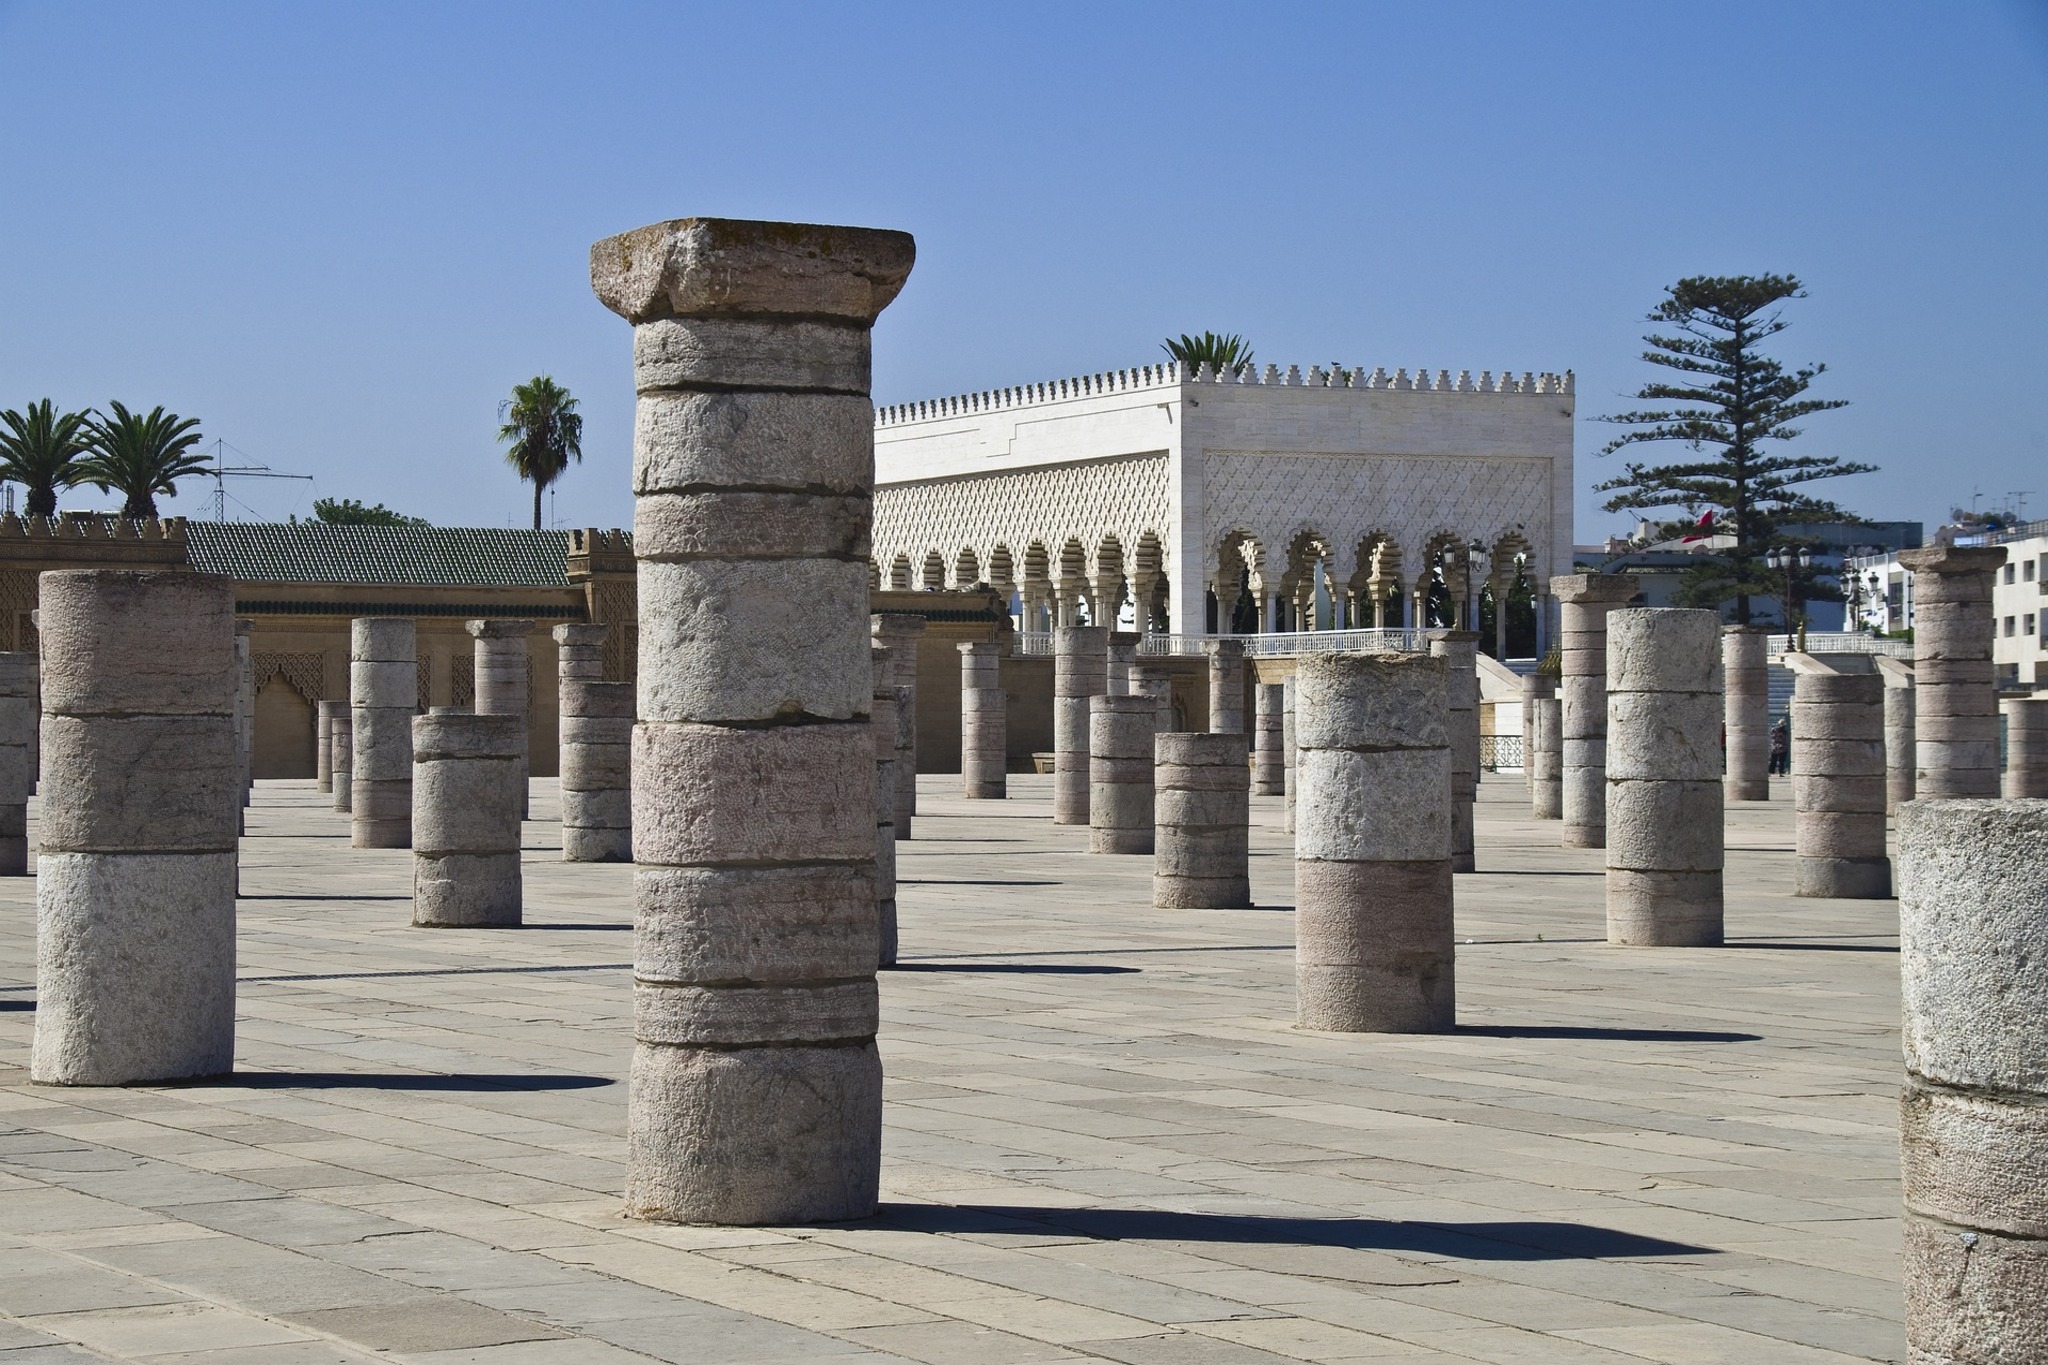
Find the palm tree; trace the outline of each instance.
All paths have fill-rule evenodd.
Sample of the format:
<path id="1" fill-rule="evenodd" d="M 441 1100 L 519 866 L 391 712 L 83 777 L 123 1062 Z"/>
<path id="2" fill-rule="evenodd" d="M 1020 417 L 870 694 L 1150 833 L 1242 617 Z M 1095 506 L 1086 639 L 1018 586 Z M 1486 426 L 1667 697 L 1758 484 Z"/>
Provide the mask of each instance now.
<path id="1" fill-rule="evenodd" d="M 79 457 L 92 449 L 90 413 L 57 413 L 51 400 L 28 404 L 26 415 L 7 409 L 0 416 L 0 480 L 22 483 L 26 491 L 26 514 L 33 516 L 55 516 L 57 491 L 83 481 Z"/>
<path id="2" fill-rule="evenodd" d="M 1161 347 L 1191 375 L 1205 361 L 1217 375 L 1233 377 L 1250 368 L 1253 360 L 1251 348 L 1240 335 L 1233 334 L 1226 336 L 1206 331 L 1198 337 L 1184 334 L 1176 340 L 1168 339 Z"/>
<path id="3" fill-rule="evenodd" d="M 534 483 L 534 529 L 542 527 L 542 496 L 545 489 L 563 473 L 571 459 L 580 462 L 582 422 L 576 399 L 547 375 L 541 375 L 514 387 L 511 398 L 500 404 L 501 426 L 498 439 L 512 443 L 505 456 L 520 477 Z"/>
<path id="4" fill-rule="evenodd" d="M 156 517 L 155 495 L 176 496 L 176 480 L 206 469 L 206 456 L 192 452 L 201 439 L 198 419 L 182 419 L 158 406 L 146 415 L 131 412 L 117 401 L 109 403 L 112 419 L 96 416 L 88 422 L 93 448 L 78 464 L 79 482 L 89 482 L 104 491 L 119 491 L 125 496 L 120 515 L 127 520 Z"/>

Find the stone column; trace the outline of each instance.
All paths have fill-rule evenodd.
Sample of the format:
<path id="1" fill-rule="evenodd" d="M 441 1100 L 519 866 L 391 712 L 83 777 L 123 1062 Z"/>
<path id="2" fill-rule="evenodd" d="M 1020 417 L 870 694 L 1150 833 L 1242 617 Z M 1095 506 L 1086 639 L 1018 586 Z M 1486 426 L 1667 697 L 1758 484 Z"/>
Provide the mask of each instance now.
<path id="1" fill-rule="evenodd" d="M 1905 1215 L 1904 1281 L 1906 1334 L 1910 1360 L 1928 1362 L 2048 1361 L 2048 1125 L 2048 824 L 2048 802 L 1919 799 L 1900 810 L 1899 898 L 1906 1082 L 1902 1097 L 1901 1138 Z"/>
<path id="2" fill-rule="evenodd" d="M 1284 723 L 1285 685 L 1261 683 L 1256 685 L 1256 733 L 1254 738 L 1252 791 L 1260 795 L 1284 795 L 1287 757 L 1284 751 Z"/>
<path id="3" fill-rule="evenodd" d="M 332 793 L 333 716 L 338 709 L 345 710 L 347 703 L 330 700 L 322 700 L 317 703 L 316 730 L 316 789 L 321 792 Z"/>
<path id="4" fill-rule="evenodd" d="M 1792 705 L 1792 782 L 1795 799 L 1795 896 L 1886 899 L 1892 895 L 1891 865 L 1886 852 L 1886 781 L 1882 679 L 1875 675 L 1826 672 L 1795 656 L 1795 693 Z"/>
<path id="5" fill-rule="evenodd" d="M 351 779 L 352 847 L 409 848 L 412 831 L 413 762 L 411 721 L 415 718 L 417 694 L 416 637 L 414 621 L 400 618 L 364 617 L 353 619 L 351 646 L 351 700 L 353 753 Z"/>
<path id="6" fill-rule="evenodd" d="M 1725 798 L 1731 801 L 1768 801 L 1770 794 L 1769 767 L 1770 759 L 1767 630 L 1759 627 L 1725 626 L 1721 637 L 1725 694 L 1725 751 L 1726 755 Z"/>
<path id="7" fill-rule="evenodd" d="M 39 719 L 36 696 L 39 658 L 35 653 L 0 653 L 0 876 L 24 876 L 28 874 L 27 805 L 37 783 L 34 745 Z"/>
<path id="8" fill-rule="evenodd" d="M 928 624 L 923 616 L 900 613 L 882 613 L 872 617 L 873 637 L 888 648 L 895 696 L 897 733 L 894 766 L 897 794 L 894 822 L 895 837 L 900 841 L 911 838 L 917 803 L 916 775 L 917 689 L 920 643 Z"/>
<path id="9" fill-rule="evenodd" d="M 1535 716 L 1535 742 L 1533 754 L 1525 760 L 1533 765 L 1531 792 L 1531 815 L 1536 820 L 1560 820 L 1563 813 L 1562 786 L 1562 702 L 1555 696 L 1546 696 L 1533 703 Z"/>
<path id="10" fill-rule="evenodd" d="M 1209 732 L 1216 734 L 1245 734 L 1247 729 L 1244 711 L 1247 666 L 1243 641 L 1234 639 L 1210 641 L 1209 649 Z"/>
<path id="11" fill-rule="evenodd" d="M 2006 767 L 2001 794 L 2007 799 L 2048 798 L 2048 696 L 2008 699 L 2002 705 L 2006 726 Z"/>
<path id="12" fill-rule="evenodd" d="M 1719 614 L 1711 610 L 1626 608 L 1606 616 L 1606 900 L 1609 943 L 1634 946 L 1716 946 L 1723 940 L 1724 805 L 1720 737 L 1723 711 Z"/>
<path id="13" fill-rule="evenodd" d="M 1550 589 L 1561 605 L 1561 747 L 1562 847 L 1603 848 L 1606 823 L 1607 660 L 1606 639 L 1608 613 L 1636 596 L 1635 580 L 1621 575 L 1577 574 L 1552 577 Z"/>
<path id="14" fill-rule="evenodd" d="M 1104 854 L 1151 854 L 1154 848 L 1153 740 L 1157 733 L 1156 701 L 1143 695 L 1091 697 L 1089 766 L 1090 852 Z"/>
<path id="15" fill-rule="evenodd" d="M 1904 662 L 1879 656 L 1876 661 L 1879 672 L 1885 683 L 1884 714 L 1887 788 L 1886 812 L 1888 816 L 1896 815 L 1898 808 L 1915 797 L 1916 756 L 1915 691 L 1912 668 Z"/>
<path id="16" fill-rule="evenodd" d="M 1084 825 L 1089 823 L 1089 757 L 1090 698 L 1106 694 L 1108 635 L 1106 627 L 1061 626 L 1054 630 L 1054 824 Z"/>
<path id="17" fill-rule="evenodd" d="M 1449 659 L 1449 734 L 1452 759 L 1452 865 L 1454 873 L 1476 871 L 1474 847 L 1474 808 L 1480 765 L 1477 664 L 1477 631 L 1431 631 L 1430 654 Z"/>
<path id="18" fill-rule="evenodd" d="M 450 706 L 412 719 L 414 770 L 413 838 L 414 862 L 414 926 L 437 928 L 509 928 L 522 923 L 519 801 L 523 785 L 525 717 L 514 714 L 478 714 Z"/>
<path id="19" fill-rule="evenodd" d="M 534 623 L 530 620 L 494 619 L 466 621 L 467 632 L 474 638 L 475 715 L 517 716 L 521 723 L 519 765 L 519 810 L 522 821 L 528 815 L 530 761 L 527 747 L 530 706 L 530 648 L 528 639 Z"/>
<path id="20" fill-rule="evenodd" d="M 881 967 L 895 966 L 898 954 L 897 882 L 896 833 L 895 828 L 896 698 L 889 648 L 875 644 L 870 648 L 874 681 L 870 716 L 875 762 L 875 793 L 878 930 L 878 962 Z"/>
<path id="21" fill-rule="evenodd" d="M 915 248 L 907 233 L 701 218 L 661 223 L 598 243 L 592 250 L 592 283 L 605 304 L 635 324 L 635 472 L 640 668 L 633 765 L 636 869 L 635 1043 L 627 1124 L 627 1211 L 635 1216 L 706 1225 L 804 1224 L 871 1216 L 878 1204 L 882 1075 L 877 1046 L 874 754 L 867 579 L 874 471 L 869 328 L 908 276 Z"/>
<path id="22" fill-rule="evenodd" d="M 1249 772 L 1243 733 L 1170 733 L 1155 736 L 1155 819 L 1154 906 L 1160 908 L 1245 908 L 1251 905 L 1248 876 Z"/>
<path id="23" fill-rule="evenodd" d="M 332 782 L 332 798 L 331 807 L 335 812 L 347 814 L 352 812 L 353 729 L 353 713 L 346 703 L 337 703 L 331 720 L 330 763 Z"/>
<path id="24" fill-rule="evenodd" d="M 1283 685 L 1282 728 L 1284 830 L 1290 834 L 1296 831 L 1297 766 L 1299 757 L 1297 741 L 1296 706 L 1296 680 L 1290 676 Z"/>
<path id="25" fill-rule="evenodd" d="M 1455 1011 L 1449 719 L 1450 662 L 1441 656 L 1390 654 L 1317 654 L 1300 659 L 1295 677 L 1299 741 L 1296 859 L 1298 1022 L 1302 1028 L 1352 1032 L 1442 1032 L 1453 1028 Z"/>
<path id="26" fill-rule="evenodd" d="M 1007 744 L 1006 701 L 1000 675 L 1002 645 L 988 642 L 965 642 L 958 644 L 962 667 L 961 772 L 963 797 L 997 800 L 1006 797 Z"/>
<path id="27" fill-rule="evenodd" d="M 44 1084 L 120 1085 L 231 1072 L 234 1051 L 237 824 L 240 782 L 233 583 L 224 574 L 104 571 L 45 572 L 40 581 L 43 772 L 37 879 L 37 1002 L 30 1078 Z"/>
<path id="28" fill-rule="evenodd" d="M 237 686 L 236 723 L 239 786 L 238 805 L 243 808 L 249 807 L 252 801 L 255 685 L 252 648 L 253 620 L 239 619 L 235 622 Z"/>
<path id="29" fill-rule="evenodd" d="M 1137 656 L 1137 641 L 1118 632 L 1112 634 L 1108 647 L 1106 673 L 1106 695 L 1130 695 L 1131 671 Z"/>
<path id="30" fill-rule="evenodd" d="M 1156 733 L 1174 732 L 1176 724 L 1172 703 L 1173 672 L 1162 664 L 1137 664 L 1131 670 L 1131 695 L 1150 698 L 1155 706 Z"/>
<path id="31" fill-rule="evenodd" d="M 1997 797 L 1999 789 L 1997 708 L 1992 659 L 1995 620 L 1991 608 L 1994 575 L 2008 554 L 2003 546 L 1970 548 L 1940 545 L 1898 552 L 1898 562 L 1913 572 L 1916 709 L 1916 792 L 1919 797 Z"/>
<path id="32" fill-rule="evenodd" d="M 551 634 L 557 645 L 557 678 L 561 681 L 604 681 L 603 653 L 610 626 L 599 623 L 573 623 L 554 626 Z"/>
<path id="33" fill-rule="evenodd" d="M 632 767 L 631 750 L 635 711 L 635 684 L 566 678 L 559 684 L 560 800 L 564 862 L 633 862 L 631 806 Z M 523 776 L 517 789 L 528 790 Z"/>
<path id="34" fill-rule="evenodd" d="M 1536 705 L 1538 701 L 1555 695 L 1554 680 L 1538 669 L 1522 676 L 1521 683 L 1523 769 L 1525 782 L 1525 792 L 1534 800 L 1536 781 L 1535 753 L 1538 746 Z"/>

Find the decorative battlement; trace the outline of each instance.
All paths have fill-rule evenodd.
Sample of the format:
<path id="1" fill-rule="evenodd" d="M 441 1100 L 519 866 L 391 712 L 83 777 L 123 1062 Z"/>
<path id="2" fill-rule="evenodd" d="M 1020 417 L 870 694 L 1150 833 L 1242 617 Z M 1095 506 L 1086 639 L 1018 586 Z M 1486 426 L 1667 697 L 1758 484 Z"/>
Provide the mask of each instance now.
<path id="1" fill-rule="evenodd" d="M 131 542 L 185 542 L 187 519 L 180 517 L 127 519 L 109 513 L 87 512 L 65 512 L 55 521 L 39 516 L 22 517 L 11 513 L 0 514 L 0 540 L 126 541 Z"/>
<path id="2" fill-rule="evenodd" d="M 632 574 L 636 572 L 632 532 L 622 529 L 602 530 L 595 527 L 570 530 L 567 557 L 567 573 L 572 582 L 584 581 L 595 574 Z"/>
<path id="3" fill-rule="evenodd" d="M 1022 386 L 880 407 L 875 415 L 878 427 L 1036 405 L 1070 399 L 1194 383 L 1349 389 L 1528 394 L 1572 394 L 1574 381 L 1571 370 L 1561 374 L 1524 372 L 1518 380 L 1511 371 L 1482 371 L 1476 381 L 1469 370 L 1438 371 L 1398 369 L 1390 376 L 1383 367 L 1374 369 L 1310 366 L 1305 375 L 1299 366 L 1250 368 L 1231 376 L 1213 370 L 1206 362 L 1189 375 L 1175 361 Z"/>

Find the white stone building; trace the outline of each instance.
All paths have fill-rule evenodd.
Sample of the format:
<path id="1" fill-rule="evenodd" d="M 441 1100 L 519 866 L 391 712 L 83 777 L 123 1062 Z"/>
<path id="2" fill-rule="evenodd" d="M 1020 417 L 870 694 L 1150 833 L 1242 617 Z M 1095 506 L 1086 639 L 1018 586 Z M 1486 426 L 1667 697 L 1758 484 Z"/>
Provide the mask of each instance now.
<path id="1" fill-rule="evenodd" d="M 1995 683 L 2002 689 L 2048 690 L 2048 520 L 2039 520 L 1994 533 L 1956 535 L 1953 540 L 1960 545 L 2003 545 L 2008 558 L 1994 579 L 1992 609 L 1994 632 L 1993 658 Z M 1896 553 L 1852 560 L 1848 570 L 1857 581 L 1856 625 L 1885 632 L 1909 629 L 1913 624 L 1912 575 L 1898 563 Z"/>
<path id="2" fill-rule="evenodd" d="M 1026 630 L 1085 619 L 1186 636 L 1230 631 L 1415 626 L 1434 582 L 1464 618 L 1482 588 L 1500 597 L 1519 569 L 1543 595 L 1550 576 L 1572 571 L 1573 394 L 1570 375 L 1429 373 L 1277 368 L 1237 378 L 1183 374 L 1171 363 L 879 409 L 873 579 L 878 587 L 915 588 L 986 583 L 1012 593 Z M 1548 601 L 1539 596 L 1539 631 L 1548 638 Z"/>

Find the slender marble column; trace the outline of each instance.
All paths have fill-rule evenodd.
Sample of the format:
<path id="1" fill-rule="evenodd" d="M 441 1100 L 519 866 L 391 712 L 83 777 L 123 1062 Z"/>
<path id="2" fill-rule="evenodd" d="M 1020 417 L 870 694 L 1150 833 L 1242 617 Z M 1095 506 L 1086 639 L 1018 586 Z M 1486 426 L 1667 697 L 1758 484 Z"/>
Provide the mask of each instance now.
<path id="1" fill-rule="evenodd" d="M 353 738 L 353 712 L 346 703 L 338 704 L 331 721 L 330 764 L 332 783 L 332 810 L 338 813 L 350 814 L 352 810 Z"/>
<path id="2" fill-rule="evenodd" d="M 878 964 L 883 968 L 894 966 L 898 955 L 897 870 L 895 819 L 897 731 L 896 718 L 896 694 L 888 646 L 874 645 L 871 649 L 874 684 L 870 716 L 874 744 L 878 929 L 879 937 Z"/>
<path id="3" fill-rule="evenodd" d="M 38 726 L 37 675 L 40 661 L 35 653 L 0 653 L 0 876 L 24 876 L 28 874 L 27 805 L 35 787 L 34 740 Z"/>
<path id="4" fill-rule="evenodd" d="M 2007 799 L 2048 798 L 2048 696 L 2008 699 L 2002 704 L 2006 725 L 2006 767 L 2001 794 Z"/>
<path id="5" fill-rule="evenodd" d="M 321 699 L 317 704 L 316 729 L 316 790 L 327 793 L 332 793 L 333 717 L 337 709 L 345 709 L 347 703 Z"/>
<path id="6" fill-rule="evenodd" d="M 437 928 L 515 928 L 523 921 L 519 807 L 523 781 L 525 717 L 514 714 L 477 714 L 451 706 L 413 718 L 414 793 L 412 846 L 414 853 L 414 926 Z"/>
<path id="7" fill-rule="evenodd" d="M 1108 629 L 1101 627 L 1061 626 L 1054 630 L 1054 824 L 1083 825 L 1089 824 L 1089 723 L 1091 698 L 1108 693 Z"/>
<path id="8" fill-rule="evenodd" d="M 1108 648 L 1106 680 L 1106 695 L 1130 695 L 1131 670 L 1136 660 L 1138 644 L 1135 637 L 1128 637 L 1120 632 L 1112 634 Z"/>
<path id="9" fill-rule="evenodd" d="M 1247 665 L 1243 640 L 1220 639 L 1209 642 L 1209 732 L 1216 734 L 1246 734 L 1245 699 Z"/>
<path id="10" fill-rule="evenodd" d="M 1892 895 L 1891 865 L 1886 850 L 1886 779 L 1884 743 L 1883 680 L 1876 675 L 1821 672 L 1808 663 L 1795 671 L 1795 693 L 1792 705 L 1792 781 L 1795 799 L 1795 896 L 1878 899 Z"/>
<path id="11" fill-rule="evenodd" d="M 1430 654 L 1449 659 L 1449 734 L 1452 757 L 1452 865 L 1454 873 L 1476 871 L 1474 843 L 1474 809 L 1480 764 L 1477 664 L 1478 632 L 1441 630 L 1431 632 Z"/>
<path id="12" fill-rule="evenodd" d="M 565 678 L 559 684 L 560 799 L 564 862 L 633 862 L 631 809 L 632 745 L 636 697 L 634 684 Z M 522 777 L 517 786 L 523 793 L 528 785 Z"/>
<path id="13" fill-rule="evenodd" d="M 529 636 L 535 623 L 531 620 L 493 619 L 466 621 L 467 632 L 474 638 L 475 715 L 514 715 L 521 721 L 519 765 L 520 815 L 523 820 L 528 815 L 530 759 L 528 749 L 531 662 Z"/>
<path id="14" fill-rule="evenodd" d="M 1284 795 L 1287 756 L 1284 751 L 1284 729 L 1285 685 L 1258 683 L 1255 692 L 1256 714 L 1256 732 L 1254 736 L 1252 791 L 1260 795 Z"/>
<path id="15" fill-rule="evenodd" d="M 1102 854 L 1151 854 L 1154 848 L 1153 740 L 1157 734 L 1156 701 L 1143 695 L 1091 697 L 1090 756 L 1090 852 Z"/>
<path id="16" fill-rule="evenodd" d="M 895 710 L 897 730 L 894 765 L 897 794 L 894 822 L 895 838 L 900 841 L 911 838 L 917 805 L 917 690 L 921 640 L 928 627 L 923 616 L 903 613 L 879 613 L 872 617 L 873 637 L 888 648 L 896 705 Z"/>
<path id="17" fill-rule="evenodd" d="M 1710 610 L 1625 608 L 1606 615 L 1606 888 L 1608 941 L 1633 946 L 1716 946 L 1723 938 L 1724 805 L 1720 735 L 1723 713 L 1719 614 Z"/>
<path id="18" fill-rule="evenodd" d="M 2048 1360 L 2048 802 L 1920 799 L 1900 809 L 1899 905 L 1906 1083 L 1902 1097 L 1901 1142 L 1905 1214 L 1904 1288 L 1907 1353 L 1913 1362 L 2034 1362 Z"/>
<path id="19" fill-rule="evenodd" d="M 98 570 L 41 574 L 39 620 L 43 694 L 43 774 L 37 879 L 37 996 L 30 1078 L 44 1084 L 117 1085 L 226 1073 L 232 1069 L 235 1031 L 235 907 L 240 779 L 233 582 L 223 574 Z"/>
<path id="20" fill-rule="evenodd" d="M 870 1216 L 878 1205 L 882 1075 L 878 1049 L 875 770 L 867 583 L 874 472 L 869 329 L 909 274 L 915 247 L 907 233 L 701 218 L 660 223 L 596 244 L 592 280 L 600 299 L 635 325 L 635 472 L 640 674 L 633 763 L 636 872 L 635 1047 L 627 1116 L 627 1210 L 636 1217 L 721 1225 L 805 1224 Z"/>
<path id="21" fill-rule="evenodd" d="M 1607 712 L 1606 637 L 1608 613 L 1637 595 L 1634 579 L 1619 575 L 1575 574 L 1555 577 L 1550 582 L 1561 609 L 1561 747 L 1562 847 L 1599 848 L 1605 845 Z"/>
<path id="22" fill-rule="evenodd" d="M 1154 905 L 1158 908 L 1245 908 L 1251 905 L 1248 875 L 1249 775 L 1244 733 L 1189 733 L 1155 735 L 1155 818 Z"/>
<path id="23" fill-rule="evenodd" d="M 1998 718 L 1992 654 L 1995 623 L 1991 607 L 1994 573 L 2006 561 L 2006 548 L 1938 545 L 1898 552 L 1898 561 L 1913 573 L 1916 710 L 1916 792 L 1919 797 L 1996 797 L 1999 791 Z"/>
<path id="24" fill-rule="evenodd" d="M 961 656 L 962 680 L 961 770 L 963 797 L 999 800 L 1007 795 L 1006 783 L 1007 751 L 1006 700 L 1001 681 L 1001 645 L 990 642 L 964 642 L 957 645 Z"/>
<path id="25" fill-rule="evenodd" d="M 1761 627 L 1725 626 L 1722 635 L 1725 712 L 1726 775 L 1724 781 L 1727 801 L 1768 801 L 1770 794 L 1769 767 L 1770 762 L 1767 631 Z"/>
<path id="26" fill-rule="evenodd" d="M 1916 759 L 1915 710 L 1916 692 L 1912 670 L 1905 662 L 1881 657 L 1876 661 L 1880 674 L 1885 679 L 1884 716 L 1887 787 L 1886 810 L 1887 816 L 1895 816 L 1900 806 L 1915 797 Z"/>
<path id="27" fill-rule="evenodd" d="M 417 703 L 416 631 L 412 619 L 363 617 L 352 621 L 351 698 L 353 754 L 351 780 L 352 847 L 409 848 L 412 829 L 413 764 L 411 726 Z"/>
<path id="28" fill-rule="evenodd" d="M 1349 1032 L 1442 1032 L 1453 1028 L 1455 1010 L 1449 701 L 1451 663 L 1444 657 L 1394 654 L 1321 654 L 1302 657 L 1296 669 L 1299 795 L 1296 858 L 1298 1020 L 1302 1028 Z"/>

